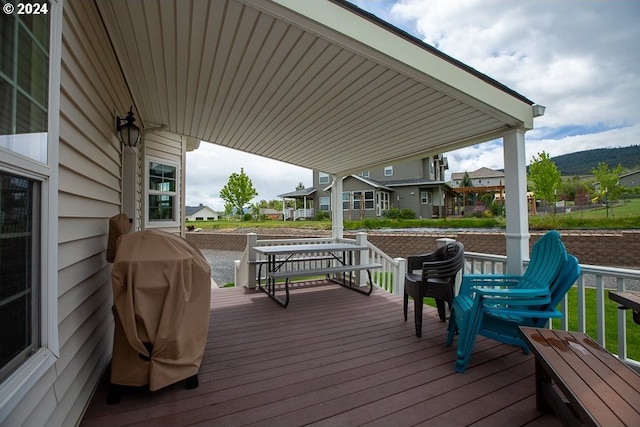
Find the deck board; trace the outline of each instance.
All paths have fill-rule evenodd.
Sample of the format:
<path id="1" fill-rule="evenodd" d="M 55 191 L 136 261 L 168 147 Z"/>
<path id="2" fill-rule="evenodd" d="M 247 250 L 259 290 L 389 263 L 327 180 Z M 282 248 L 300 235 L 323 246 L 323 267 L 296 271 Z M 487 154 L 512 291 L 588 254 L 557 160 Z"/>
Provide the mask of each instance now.
<path id="1" fill-rule="evenodd" d="M 560 425 L 556 417 L 536 411 L 532 356 L 523 354 L 518 348 L 479 338 L 468 369 L 463 375 L 454 372 L 455 347 L 446 347 L 446 324 L 440 321 L 434 308 L 425 307 L 422 338 L 415 338 L 412 309 L 408 323 L 402 320 L 402 299 L 377 289 L 368 297 L 324 280 L 292 285 L 290 305 L 286 308 L 278 306 L 262 292 L 239 288 L 216 289 L 212 291 L 212 311 L 207 346 L 199 374 L 200 386 L 186 391 L 181 382 L 152 393 L 144 390 L 128 390 L 118 405 L 106 405 L 107 379 L 103 379 L 84 416 L 81 426 L 145 426 L 160 425 L 183 426 L 252 425 L 256 426 L 427 425 Z"/>

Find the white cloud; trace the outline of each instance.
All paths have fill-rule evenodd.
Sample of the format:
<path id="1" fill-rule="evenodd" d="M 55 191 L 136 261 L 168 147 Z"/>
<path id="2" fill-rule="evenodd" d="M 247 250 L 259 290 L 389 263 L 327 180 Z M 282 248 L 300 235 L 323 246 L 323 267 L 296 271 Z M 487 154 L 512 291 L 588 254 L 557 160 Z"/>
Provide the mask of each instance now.
<path id="1" fill-rule="evenodd" d="M 640 39 L 640 1 L 534 0 L 353 0 L 356 5 L 399 27 L 547 108 L 544 116 L 535 120 L 536 129 L 527 133 L 527 161 L 542 150 L 553 156 L 595 148 L 625 146 L 640 143 L 640 50 L 636 47 Z M 220 210 L 219 189 L 226 184 L 229 175 L 243 167 L 260 193 L 258 199 L 269 200 L 280 194 L 293 190 L 301 180 L 308 188 L 312 184 L 310 171 L 241 154 L 203 143 L 200 149 L 188 155 L 187 186 L 187 204 L 207 203 Z M 480 167 L 503 168 L 502 143 L 493 142 L 448 153 L 450 172 L 474 170 Z"/>
<path id="2" fill-rule="evenodd" d="M 415 33 L 426 42 L 501 82 L 547 108 L 547 114 L 536 121 L 536 126 L 581 126 L 599 123 L 616 126 L 638 122 L 640 105 L 640 50 L 635 46 L 640 39 L 640 2 L 563 0 L 522 0 L 515 2 L 504 0 L 402 0 L 391 6 L 391 16 L 397 16 L 403 22 L 413 22 Z"/>
<path id="3" fill-rule="evenodd" d="M 580 151 L 601 148 L 611 148 L 638 144 L 638 136 L 640 132 L 640 123 L 633 126 L 608 130 L 599 132 L 565 136 L 557 139 L 529 139 L 527 143 L 527 163 L 531 161 L 533 157 L 544 151 L 553 157 Z M 448 172 L 447 179 L 452 172 L 474 171 L 482 167 L 486 167 L 494 169 L 504 169 L 502 141 L 495 141 L 451 152 L 444 154 L 448 159 L 449 165 L 456 165 Z"/>
<path id="4" fill-rule="evenodd" d="M 187 153 L 186 182 L 186 206 L 193 206 L 201 203 L 219 211 L 224 211 L 224 202 L 220 197 L 220 190 L 226 185 L 231 174 L 240 172 L 242 167 L 259 194 L 252 202 L 277 199 L 278 195 L 294 191 L 301 181 L 305 187 L 312 187 L 312 174 L 310 170 L 216 145 L 210 143 L 202 142 L 197 150 Z"/>

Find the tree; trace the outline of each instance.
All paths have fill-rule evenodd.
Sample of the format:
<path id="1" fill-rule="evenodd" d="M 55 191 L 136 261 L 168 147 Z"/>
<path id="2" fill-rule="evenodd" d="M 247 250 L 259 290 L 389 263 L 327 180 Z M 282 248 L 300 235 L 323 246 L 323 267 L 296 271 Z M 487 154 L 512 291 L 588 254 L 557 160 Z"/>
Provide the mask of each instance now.
<path id="1" fill-rule="evenodd" d="M 463 194 L 463 206 L 472 205 L 474 204 L 476 199 L 475 194 L 465 191 Z M 473 182 L 466 170 L 461 181 L 460 186 L 464 188 L 469 188 L 473 187 Z"/>
<path id="2" fill-rule="evenodd" d="M 534 156 L 530 165 L 528 175 L 530 180 L 533 185 L 533 190 L 536 198 L 543 200 L 550 204 L 554 205 L 554 214 L 555 212 L 555 202 L 557 190 L 561 184 L 561 175 L 555 163 L 550 158 L 548 153 L 543 151 L 538 153 L 538 157 Z"/>
<path id="3" fill-rule="evenodd" d="M 620 198 L 622 194 L 622 188 L 619 184 L 619 178 L 623 169 L 620 164 L 613 169 L 609 169 L 608 165 L 604 162 L 600 162 L 597 168 L 592 169 L 592 172 L 599 184 L 600 193 L 605 199 L 606 214 L 608 218 L 608 200 L 616 200 Z"/>
<path id="4" fill-rule="evenodd" d="M 220 196 L 225 202 L 225 208 L 230 207 L 231 209 L 235 209 L 237 214 L 243 215 L 244 211 L 244 206 L 252 199 L 258 195 L 250 179 L 241 167 L 241 173 L 232 173 L 226 185 L 220 190 Z"/>

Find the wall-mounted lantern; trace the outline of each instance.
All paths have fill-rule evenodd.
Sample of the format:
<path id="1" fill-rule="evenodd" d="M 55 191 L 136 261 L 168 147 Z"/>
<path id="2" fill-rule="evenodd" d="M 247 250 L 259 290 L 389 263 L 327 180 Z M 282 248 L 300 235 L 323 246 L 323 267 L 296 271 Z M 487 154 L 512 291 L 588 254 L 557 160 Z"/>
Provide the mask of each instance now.
<path id="1" fill-rule="evenodd" d="M 126 117 L 127 118 L 122 119 L 118 116 L 116 116 L 116 130 L 118 133 L 123 144 L 130 147 L 135 147 L 139 141 L 141 136 L 141 131 L 139 127 L 134 124 L 135 118 L 131 107 Z"/>

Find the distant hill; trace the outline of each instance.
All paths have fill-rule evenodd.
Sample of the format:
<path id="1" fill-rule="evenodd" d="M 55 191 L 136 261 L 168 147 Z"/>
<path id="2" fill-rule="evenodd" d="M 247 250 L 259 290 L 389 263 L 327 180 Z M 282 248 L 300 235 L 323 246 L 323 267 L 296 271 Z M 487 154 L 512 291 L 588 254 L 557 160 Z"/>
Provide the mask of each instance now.
<path id="1" fill-rule="evenodd" d="M 624 168 L 631 171 L 640 170 L 640 145 L 633 145 L 633 146 L 614 148 L 607 148 L 588 150 L 550 158 L 556 165 L 563 176 L 592 175 L 592 169 L 597 168 L 598 164 L 602 162 L 606 163 L 611 168 L 615 168 L 619 163 Z"/>

